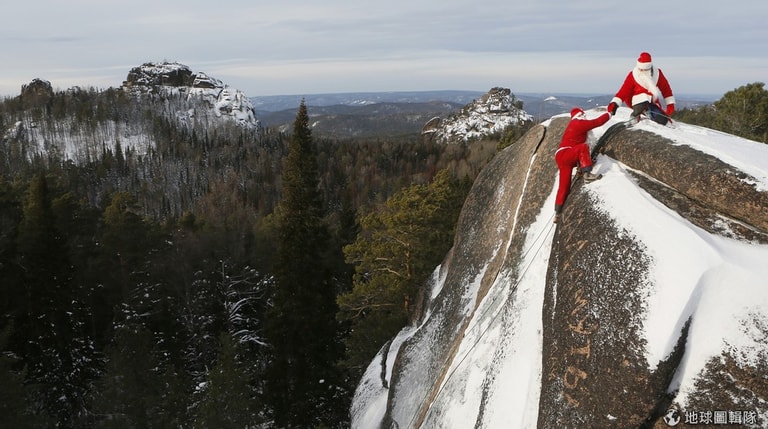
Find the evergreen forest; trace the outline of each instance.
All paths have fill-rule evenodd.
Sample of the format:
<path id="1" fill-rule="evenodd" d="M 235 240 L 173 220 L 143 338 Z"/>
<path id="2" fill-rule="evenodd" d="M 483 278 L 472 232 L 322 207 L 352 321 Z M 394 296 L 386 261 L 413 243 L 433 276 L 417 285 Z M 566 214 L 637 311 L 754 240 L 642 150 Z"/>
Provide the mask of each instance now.
<path id="1" fill-rule="evenodd" d="M 23 93 L 0 103 L 0 129 L 5 131 L 0 147 L 0 407 L 7 423 L 16 428 L 168 428 L 347 427 L 351 397 L 363 370 L 381 346 L 405 324 L 415 311 L 405 303 L 417 301 L 418 289 L 450 247 L 456 218 L 473 179 L 497 150 L 498 140 L 442 146 L 413 135 L 367 139 L 331 139 L 312 136 L 306 105 L 298 106 L 296 120 L 288 135 L 269 129 L 256 132 L 231 124 L 181 124 L 170 114 L 181 101 L 159 97 L 137 99 L 119 90 L 77 89 L 43 95 Z M 403 276 L 390 279 L 373 274 L 371 283 L 360 260 L 376 260 L 378 253 L 392 258 L 392 268 Z M 31 133 L 44 141 L 44 151 L 28 137 Z M 368 282 L 379 291 L 369 297 Z M 57 148 L 70 145 L 67 155 Z M 18 132 L 25 125 L 32 133 Z"/>

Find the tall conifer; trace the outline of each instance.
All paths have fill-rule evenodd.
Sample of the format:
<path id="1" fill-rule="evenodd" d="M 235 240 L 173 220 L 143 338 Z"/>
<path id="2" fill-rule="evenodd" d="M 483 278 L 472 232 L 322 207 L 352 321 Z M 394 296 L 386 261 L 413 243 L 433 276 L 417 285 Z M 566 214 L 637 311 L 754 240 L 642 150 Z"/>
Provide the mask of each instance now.
<path id="1" fill-rule="evenodd" d="M 61 422 L 73 423 L 84 410 L 84 394 L 89 379 L 93 376 L 91 340 L 83 332 L 83 316 L 78 298 L 79 294 L 64 233 L 57 228 L 56 218 L 52 206 L 52 197 L 44 174 L 40 173 L 31 181 L 23 206 L 23 218 L 20 224 L 17 238 L 18 264 L 23 270 L 20 288 L 24 295 L 16 312 L 16 334 L 24 337 L 16 340 L 25 363 L 28 367 L 28 381 L 43 386 L 41 402 L 45 410 Z"/>
<path id="2" fill-rule="evenodd" d="M 325 222 L 322 196 L 319 190 L 319 175 L 306 106 L 302 100 L 294 125 L 283 175 L 283 196 L 278 213 L 278 237 L 275 270 L 276 285 L 272 295 L 272 307 L 267 318 L 265 329 L 273 354 L 266 376 L 266 401 L 271 404 L 277 427 L 298 427 L 337 426 L 338 415 L 333 414 L 339 409 L 339 377 L 335 369 L 341 353 L 338 324 L 335 317 L 337 310 L 335 298 L 337 292 L 330 260 L 331 242 L 329 230 Z"/>

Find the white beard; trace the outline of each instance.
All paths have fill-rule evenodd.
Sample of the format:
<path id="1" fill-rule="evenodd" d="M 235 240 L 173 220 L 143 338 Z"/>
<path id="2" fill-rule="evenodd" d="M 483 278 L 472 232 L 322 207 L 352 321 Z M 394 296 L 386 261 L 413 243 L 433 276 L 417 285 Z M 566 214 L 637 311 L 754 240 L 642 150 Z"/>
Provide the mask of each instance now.
<path id="1" fill-rule="evenodd" d="M 653 100 L 655 102 L 662 99 L 660 91 L 655 83 L 658 81 L 658 71 L 654 70 L 656 73 L 651 74 L 651 71 L 640 71 L 636 66 L 633 70 L 633 77 L 637 83 L 646 89 L 652 94 Z"/>

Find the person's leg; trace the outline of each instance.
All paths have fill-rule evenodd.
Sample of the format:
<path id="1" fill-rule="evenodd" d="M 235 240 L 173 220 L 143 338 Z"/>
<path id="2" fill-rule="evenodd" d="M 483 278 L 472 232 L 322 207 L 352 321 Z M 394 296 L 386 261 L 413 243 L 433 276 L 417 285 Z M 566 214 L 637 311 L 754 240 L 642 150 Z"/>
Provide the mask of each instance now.
<path id="1" fill-rule="evenodd" d="M 555 206 L 557 212 L 562 209 L 565 201 L 570 190 L 572 170 L 575 164 L 575 160 L 570 155 L 571 149 L 565 149 L 557 152 L 555 158 L 556 163 L 559 171 L 558 188 L 556 195 Z"/>
<path id="2" fill-rule="evenodd" d="M 555 223 L 559 223 L 563 206 L 566 199 L 570 191 L 572 167 L 567 167 L 559 166 L 559 180 L 555 203 L 555 212 L 553 222 Z"/>
<path id="3" fill-rule="evenodd" d="M 589 146 L 586 143 L 575 146 L 572 150 L 577 151 L 578 155 L 579 163 L 580 167 L 580 171 L 585 182 L 590 182 L 598 179 L 603 176 L 599 174 L 595 174 L 591 173 L 593 166 L 592 159 L 591 159 Z"/>
<path id="4" fill-rule="evenodd" d="M 660 107 L 655 104 L 651 104 L 648 110 L 648 114 L 651 119 L 656 122 L 662 125 L 666 125 L 669 119 L 667 115 L 660 109 Z"/>
<path id="5" fill-rule="evenodd" d="M 558 188 L 556 196 L 555 204 L 556 210 L 558 207 L 562 208 L 570 190 L 571 182 L 572 168 L 564 167 L 559 165 L 559 177 Z"/>
<path id="6" fill-rule="evenodd" d="M 592 170 L 593 163 L 592 162 L 589 146 L 585 143 L 577 145 L 570 150 L 574 150 L 578 158 L 579 167 L 581 172 L 588 172 Z"/>
<path id="7" fill-rule="evenodd" d="M 644 113 L 647 109 L 650 104 L 648 101 L 643 101 L 645 102 L 642 102 L 632 106 L 633 107 L 633 111 L 631 115 L 632 118 L 637 117 Z"/>

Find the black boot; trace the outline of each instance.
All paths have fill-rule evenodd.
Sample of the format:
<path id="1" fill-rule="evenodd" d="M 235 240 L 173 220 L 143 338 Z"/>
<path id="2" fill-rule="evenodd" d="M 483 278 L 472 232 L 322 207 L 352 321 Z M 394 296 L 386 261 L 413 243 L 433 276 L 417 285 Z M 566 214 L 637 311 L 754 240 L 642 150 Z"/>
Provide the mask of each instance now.
<path id="1" fill-rule="evenodd" d="M 630 117 L 632 118 L 636 118 L 640 116 L 641 114 L 645 113 L 648 108 L 650 104 L 648 101 L 647 101 L 631 106 L 633 107 L 633 111 Z"/>
<path id="2" fill-rule="evenodd" d="M 589 183 L 599 179 L 602 177 L 602 174 L 594 174 L 590 172 L 584 172 L 583 174 L 583 178 L 585 182 L 585 183 Z"/>

